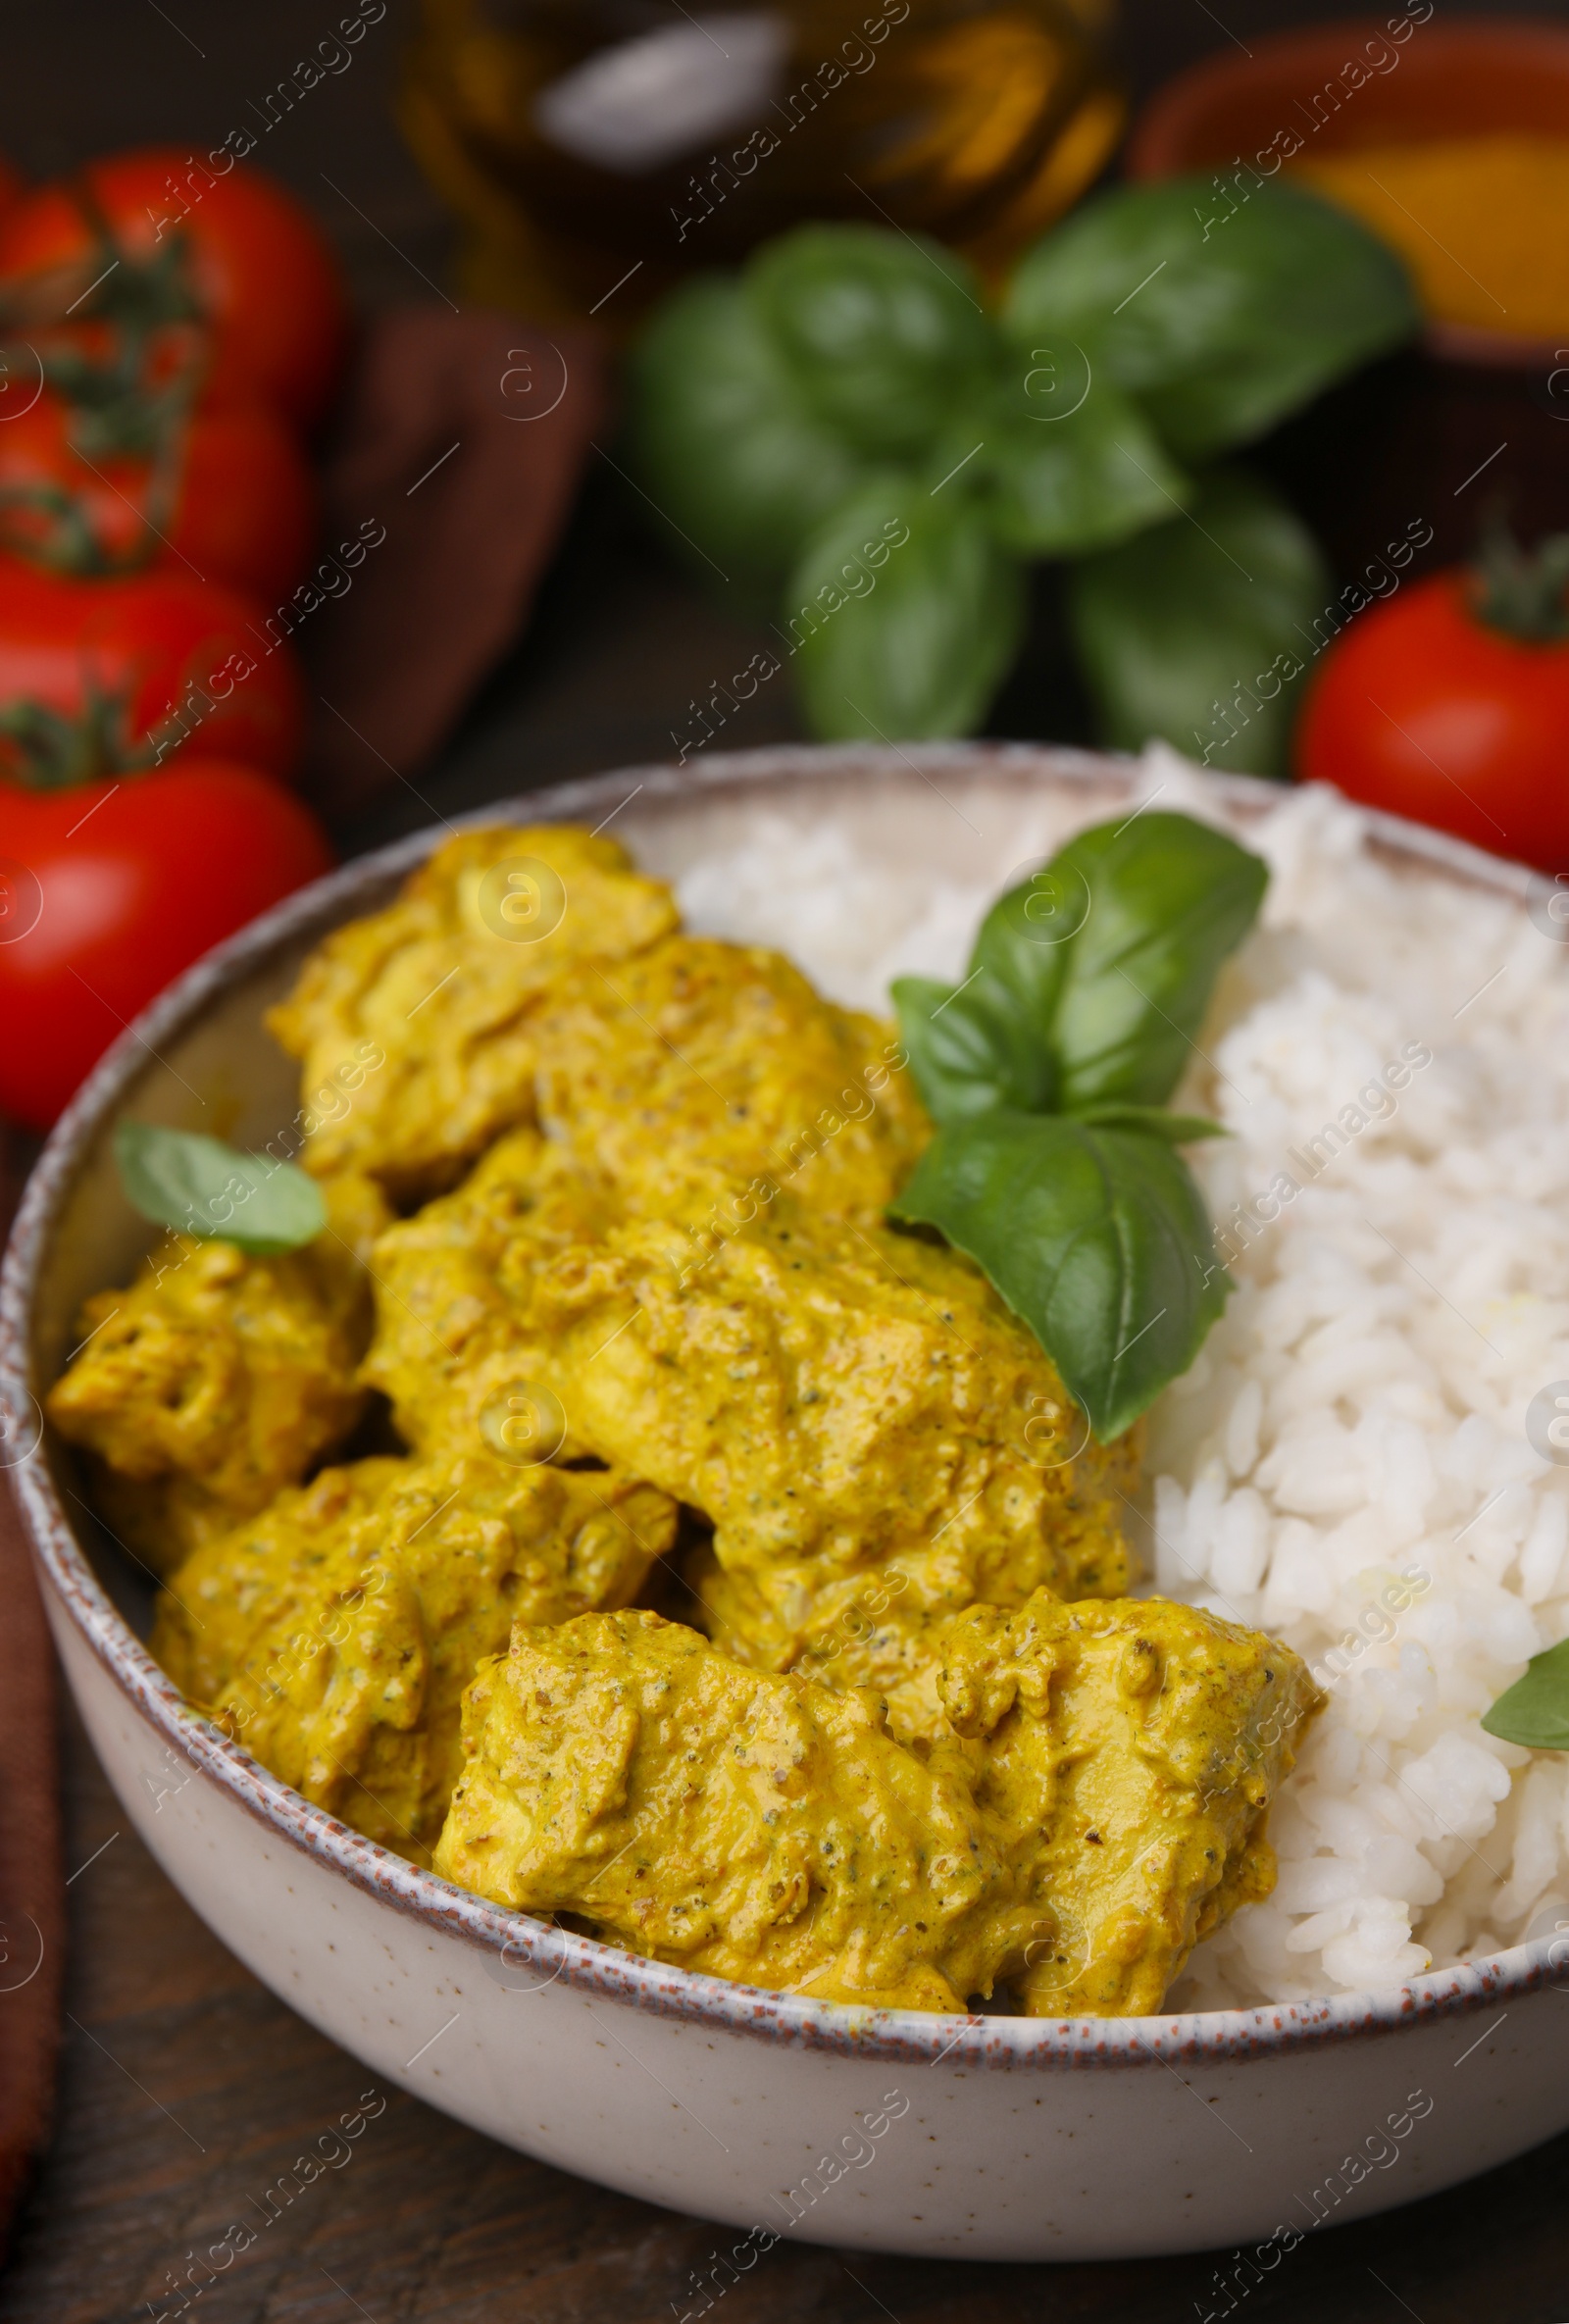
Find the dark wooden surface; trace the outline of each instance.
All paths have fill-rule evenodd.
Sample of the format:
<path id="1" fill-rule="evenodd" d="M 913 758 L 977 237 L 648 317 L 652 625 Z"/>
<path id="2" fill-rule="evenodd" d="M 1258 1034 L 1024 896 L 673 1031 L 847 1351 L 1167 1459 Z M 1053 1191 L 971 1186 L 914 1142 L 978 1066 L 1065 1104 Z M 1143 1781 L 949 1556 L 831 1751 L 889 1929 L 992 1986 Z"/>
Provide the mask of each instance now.
<path id="1" fill-rule="evenodd" d="M 55 2143 L 0 2287 L 0 2318 L 11 2324 L 106 2324 L 176 2313 L 186 2254 L 263 2213 L 265 2190 L 372 2085 L 366 2070 L 309 2030 L 230 1957 L 179 1899 L 130 1833 L 73 1717 L 68 1715 L 69 2016 Z M 510 2154 L 413 2100 L 391 2093 L 343 2168 L 309 2188 L 192 2306 L 210 2324 L 300 2318 L 380 2324 L 662 2324 L 698 2307 L 693 2282 L 716 2233 Z M 757 633 L 699 597 L 648 544 L 601 479 L 590 489 L 544 593 L 533 632 L 489 687 L 439 768 L 417 774 L 342 836 L 358 845 L 468 805 L 572 773 L 666 754 L 692 692 L 745 665 Z M 67 0 L 27 11 L 7 9 L 0 146 L 38 174 L 132 138 L 220 139 L 333 20 L 312 1 Z M 1561 2324 L 1569 2315 L 1569 2138 L 1445 2198 L 1307 2241 L 1244 2304 L 1261 2323 Z M 1134 2265 L 1012 2269 L 900 2261 L 780 2245 L 726 2299 L 726 2324 L 1050 2318 L 1160 2321 L 1230 2312 L 1210 2256 Z M 446 230 L 389 125 L 388 97 L 404 11 L 394 2 L 344 76 L 312 92 L 259 155 L 310 199 L 335 236 L 368 302 L 423 295 L 420 275 L 440 277 Z M 1248 0 L 1125 0 L 1125 50 L 1139 89 L 1207 47 L 1344 8 Z M 762 690 L 726 742 L 762 742 L 794 731 L 788 701 Z M 1072 726 L 1068 695 L 1046 732 Z"/>

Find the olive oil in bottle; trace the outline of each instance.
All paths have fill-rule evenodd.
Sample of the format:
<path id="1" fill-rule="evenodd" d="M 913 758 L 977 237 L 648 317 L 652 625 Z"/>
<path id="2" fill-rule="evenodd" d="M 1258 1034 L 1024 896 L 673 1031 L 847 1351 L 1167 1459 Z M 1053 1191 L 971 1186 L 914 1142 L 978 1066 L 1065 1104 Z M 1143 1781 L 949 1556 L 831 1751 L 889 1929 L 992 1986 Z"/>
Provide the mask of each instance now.
<path id="1" fill-rule="evenodd" d="M 1098 173 L 1122 128 L 1123 100 L 1100 48 L 1107 0 L 792 0 L 785 6 L 741 0 L 425 0 L 401 96 L 404 126 L 425 169 L 464 223 L 461 287 L 468 296 L 550 319 L 591 314 L 625 331 L 655 298 L 689 272 L 734 264 L 758 241 L 809 217 L 883 223 L 943 238 L 994 274 L 1058 216 Z"/>

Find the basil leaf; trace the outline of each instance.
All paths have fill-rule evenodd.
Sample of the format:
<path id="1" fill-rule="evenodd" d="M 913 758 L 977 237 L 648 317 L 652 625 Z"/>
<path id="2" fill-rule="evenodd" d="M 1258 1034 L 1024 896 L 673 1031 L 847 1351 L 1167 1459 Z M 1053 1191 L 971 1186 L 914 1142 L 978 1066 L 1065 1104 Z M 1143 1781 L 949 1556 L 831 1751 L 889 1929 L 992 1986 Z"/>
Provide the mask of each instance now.
<path id="1" fill-rule="evenodd" d="M 964 985 L 954 987 L 909 977 L 892 988 L 923 1100 L 938 1123 L 972 1118 L 999 1106 L 1025 1112 L 1055 1111 L 1150 1132 L 1175 1142 L 1224 1133 L 1194 1116 L 1168 1117 L 1160 1107 L 1186 1067 L 1220 967 L 1255 918 L 1269 876 L 1261 860 L 1210 827 L 1184 815 L 1149 811 L 1083 832 L 1046 866 L 997 900 L 982 924 Z"/>
<path id="2" fill-rule="evenodd" d="M 1481 1721 L 1484 1730 L 1505 1741 L 1530 1748 L 1569 1750 L 1569 1639 L 1531 1658 L 1524 1675 L 1496 1699 Z"/>
<path id="3" fill-rule="evenodd" d="M 1103 1442 L 1123 1433 L 1168 1383 L 1189 1368 L 1230 1290 L 1202 1200 L 1187 1167 L 1169 1143 L 1137 1132 L 1095 1128 L 1065 1117 L 996 1112 L 941 1128 L 891 1209 L 899 1220 L 939 1228 L 950 1243 L 977 1261 L 1006 1303 L 1035 1333 Z"/>
<path id="4" fill-rule="evenodd" d="M 1014 1013 L 1031 1029 L 1038 1045 L 1050 1048 L 1053 1022 L 1070 962 L 1072 939 L 1083 931 L 1093 905 L 1088 882 L 1078 865 L 1065 865 L 1066 851 L 997 899 L 983 920 L 971 957 L 971 972 L 982 971 L 988 985 L 1000 987 Z"/>
<path id="5" fill-rule="evenodd" d="M 922 481 L 886 476 L 854 495 L 815 532 L 789 583 L 784 614 L 794 640 L 799 696 L 812 733 L 822 739 L 935 737 L 970 733 L 979 725 L 1014 655 L 1024 617 L 1022 579 L 1017 563 L 993 540 L 982 519 L 961 497 L 936 499 Z"/>
<path id="6" fill-rule="evenodd" d="M 1319 647 L 1311 626 L 1333 600 L 1334 584 L 1313 538 L 1290 510 L 1261 484 L 1240 474 L 1214 475 L 1188 515 L 1076 566 L 1067 579 L 1069 622 L 1105 743 L 1137 749 L 1158 735 L 1206 765 L 1268 776 L 1288 774 L 1290 736 L 1299 683 Z"/>
<path id="7" fill-rule="evenodd" d="M 812 416 L 753 302 L 734 278 L 701 278 L 664 304 L 633 358 L 628 458 L 637 482 L 666 522 L 670 546 L 712 584 L 716 565 L 725 577 L 769 604 L 816 525 L 846 496 L 862 470 L 853 452 Z"/>
<path id="8" fill-rule="evenodd" d="M 1049 1110 L 1053 1089 L 1051 1052 L 1034 1037 L 1011 1004 L 1010 996 L 983 973 L 960 988 L 914 977 L 896 980 L 890 988 L 899 1016 L 901 1037 L 923 1101 L 935 1120 L 945 1122 L 970 1118 L 998 1106 L 1033 1112 Z"/>
<path id="9" fill-rule="evenodd" d="M 133 1207 L 153 1222 L 199 1238 L 226 1240 L 254 1255 L 272 1255 L 306 1244 L 324 1230 L 329 1213 L 318 1183 L 293 1165 L 240 1152 L 211 1137 L 125 1120 L 116 1129 L 114 1149 L 123 1188 Z"/>
<path id="10" fill-rule="evenodd" d="M 1159 1137 L 1176 1146 L 1231 1135 L 1223 1126 L 1206 1117 L 1177 1113 L 1161 1107 L 1107 1102 L 1101 1105 L 1092 1104 L 1077 1108 L 1073 1118 L 1088 1126 L 1124 1129 Z"/>
<path id="11" fill-rule="evenodd" d="M 989 412 L 952 431 L 928 462 L 936 480 L 982 441 L 964 478 L 999 540 L 1026 555 L 1068 556 L 1111 546 L 1164 520 L 1187 503 L 1195 487 L 1172 460 L 1136 402 L 1105 377 L 1091 375 L 1079 407 L 1057 418 L 1050 405 L 1078 393 L 1078 381 L 1056 377 L 1056 366 L 1032 364 Z M 1029 382 L 1050 376 L 1051 391 L 1036 398 Z"/>
<path id="12" fill-rule="evenodd" d="M 875 227 L 829 224 L 804 226 L 778 237 L 753 256 L 745 275 L 749 293 L 809 412 L 841 441 L 864 453 L 898 457 L 917 452 L 941 430 L 955 405 L 971 398 L 997 361 L 997 334 L 982 309 L 978 283 L 966 263 L 949 249 Z"/>
<path id="13" fill-rule="evenodd" d="M 1138 395 L 1162 437 L 1180 457 L 1198 458 L 1257 436 L 1340 377 L 1415 333 L 1421 320 L 1409 278 L 1398 257 L 1354 219 L 1295 185 L 1260 180 L 1234 209 L 1221 200 L 1211 179 L 1192 177 L 1113 189 L 1087 203 L 1023 258 L 1009 289 L 1001 325 L 1021 352 L 1046 347 L 1061 359 L 1076 344 L 1118 385 Z"/>
<path id="14" fill-rule="evenodd" d="M 1073 1114 L 1108 1104 L 1159 1107 L 1188 1065 L 1220 967 L 1255 919 L 1269 876 L 1263 862 L 1227 835 L 1186 815 L 1151 810 L 1085 831 L 1060 851 L 1044 875 L 1054 884 L 1068 931 L 1058 942 L 1042 941 L 1031 914 L 1031 893 L 1042 877 L 1010 892 L 986 917 L 974 955 L 1014 997 L 1015 1005 L 1055 1057 L 1056 1108 Z"/>
<path id="15" fill-rule="evenodd" d="M 1044 867 L 998 899 L 983 921 L 963 985 L 951 988 L 912 978 L 898 981 L 891 988 L 921 1093 L 934 1119 L 944 1121 L 972 1116 L 999 1104 L 1025 1111 L 1055 1111 L 1058 1080 L 1050 1029 L 1068 958 L 1063 939 L 1082 924 L 1089 908 L 1088 889 L 1081 874 L 1059 875 L 1054 865 Z"/>

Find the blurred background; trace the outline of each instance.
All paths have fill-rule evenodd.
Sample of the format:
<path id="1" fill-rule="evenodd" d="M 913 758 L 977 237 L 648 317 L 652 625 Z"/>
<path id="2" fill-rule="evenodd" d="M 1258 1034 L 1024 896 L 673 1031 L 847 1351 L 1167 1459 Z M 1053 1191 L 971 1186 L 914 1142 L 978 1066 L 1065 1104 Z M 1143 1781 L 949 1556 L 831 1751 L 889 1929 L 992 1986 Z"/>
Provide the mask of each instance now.
<path id="1" fill-rule="evenodd" d="M 309 206 L 340 254 L 362 312 L 446 295 L 474 304 L 467 281 L 492 295 L 506 283 L 505 265 L 481 259 L 409 147 L 412 127 L 430 169 L 453 181 L 454 76 L 492 88 L 510 68 L 502 41 L 462 58 L 460 34 L 507 12 L 392 0 L 352 50 L 353 63 L 282 109 L 270 94 L 331 25 L 311 0 L 273 0 L 268 9 L 242 10 L 208 0 L 125 0 L 94 6 L 14 12 L 0 111 L 0 146 L 29 177 L 59 173 L 116 146 L 165 140 L 204 150 L 238 126 L 262 136 L 254 154 Z M 578 772 L 676 755 L 671 738 L 693 729 L 692 704 L 771 642 L 768 624 L 704 589 L 603 457 L 588 453 L 577 504 L 541 581 L 529 630 L 487 678 L 414 793 L 399 783 L 331 819 L 339 845 L 352 851 L 430 819 L 422 797 L 449 813 Z M 1240 58 L 1261 35 L 1347 20 L 1344 7 L 1273 1 L 1075 0 L 1080 17 L 1097 23 L 1132 114 L 1181 69 L 1211 53 Z M 1032 646 L 990 709 L 987 732 L 1083 738 L 1090 723 L 1053 620 L 1050 576 L 1035 582 Z M 723 747 L 769 743 L 803 732 L 794 698 L 781 685 L 763 687 L 728 719 Z M 1444 25 L 1502 17 L 1564 24 L 1562 0 L 1457 8 L 1450 0 L 1435 21 Z M 622 209 L 644 214 L 668 237 L 661 201 L 633 184 Z M 1117 137 L 1116 117 L 1089 124 L 1083 166 Z M 584 4 L 564 18 L 617 20 Z M 704 244 L 704 263 L 736 256 Z M 600 279 L 607 289 L 618 273 L 607 256 Z M 1341 484 L 1341 505 L 1355 499 L 1354 478 Z M 1000 71 L 1018 76 L 1018 57 L 1003 56 Z"/>

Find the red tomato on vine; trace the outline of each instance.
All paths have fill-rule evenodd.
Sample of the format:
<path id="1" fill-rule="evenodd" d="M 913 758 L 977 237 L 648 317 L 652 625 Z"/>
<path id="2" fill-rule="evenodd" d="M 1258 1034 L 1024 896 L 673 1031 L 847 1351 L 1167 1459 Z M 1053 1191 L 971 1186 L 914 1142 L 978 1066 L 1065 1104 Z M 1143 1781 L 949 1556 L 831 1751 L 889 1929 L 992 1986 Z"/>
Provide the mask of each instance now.
<path id="1" fill-rule="evenodd" d="M 1434 826 L 1481 847 L 1555 873 L 1569 865 L 1569 535 L 1545 542 L 1533 555 L 1494 535 L 1475 568 L 1440 572 L 1362 615 L 1331 650 L 1304 706 L 1297 736 L 1296 770 L 1300 779 L 1326 781 L 1360 802 Z"/>
<path id="2" fill-rule="evenodd" d="M 304 207 L 265 175 L 220 150 L 202 163 L 178 146 L 153 146 L 102 158 L 26 195 L 0 219 L 0 283 L 17 328 L 62 322 L 69 309 L 92 322 L 107 318 L 145 336 L 158 327 L 205 326 L 212 336 L 207 392 L 213 402 L 267 399 L 302 429 L 321 420 L 336 383 L 347 345 L 349 311 L 340 267 L 327 239 Z"/>
<path id="3" fill-rule="evenodd" d="M 305 687 L 291 648 L 265 635 L 260 609 L 235 593 L 177 571 L 99 581 L 67 581 L 0 555 L 0 776 L 43 789 L 164 764 L 178 750 L 194 747 L 287 777 L 297 764 L 304 729 Z"/>
<path id="4" fill-rule="evenodd" d="M 308 564 L 316 530 L 316 492 L 310 470 L 291 429 L 275 411 L 261 403 L 186 410 L 177 389 L 127 389 L 115 400 L 71 401 L 48 387 L 8 424 L 0 402 L 0 545 L 65 575 L 99 576 L 150 566 L 176 567 L 277 603 L 290 592 Z"/>
<path id="5" fill-rule="evenodd" d="M 193 752 L 164 771 L 33 792 L 0 782 L 0 1108 L 36 1130 L 47 1129 L 105 1048 L 166 984 L 215 944 L 296 887 L 331 867 L 331 850 L 319 823 L 297 797 L 252 767 Z"/>

